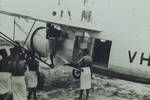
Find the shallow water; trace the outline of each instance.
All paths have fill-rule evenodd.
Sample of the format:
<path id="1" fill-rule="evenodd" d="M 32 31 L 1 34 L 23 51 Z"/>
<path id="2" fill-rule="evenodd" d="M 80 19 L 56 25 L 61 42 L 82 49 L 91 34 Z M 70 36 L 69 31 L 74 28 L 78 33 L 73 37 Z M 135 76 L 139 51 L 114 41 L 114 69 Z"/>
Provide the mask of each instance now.
<path id="1" fill-rule="evenodd" d="M 92 87 L 90 91 L 90 96 L 89 100 L 130 100 L 150 100 L 150 85 L 138 83 L 112 78 L 108 78 L 110 77 L 95 74 L 94 77 L 94 79 L 92 81 Z M 72 75 L 72 68 L 65 66 L 60 66 L 55 69 L 54 69 L 47 71 L 47 77 L 44 89 L 38 92 L 38 94 L 39 100 L 77 100 L 79 95 L 79 80 L 75 80 Z M 45 72 L 46 74 L 46 71 Z"/>

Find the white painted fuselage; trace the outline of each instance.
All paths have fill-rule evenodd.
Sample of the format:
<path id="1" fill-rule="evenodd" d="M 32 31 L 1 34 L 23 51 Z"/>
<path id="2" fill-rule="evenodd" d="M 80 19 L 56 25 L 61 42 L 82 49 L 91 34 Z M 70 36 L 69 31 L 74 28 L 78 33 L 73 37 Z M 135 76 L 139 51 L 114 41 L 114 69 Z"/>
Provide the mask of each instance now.
<path id="1" fill-rule="evenodd" d="M 150 1 L 148 0 L 90 0 L 37 0 L 1 0 L 0 10 L 8 12 L 16 13 L 17 14 L 29 16 L 33 18 L 41 20 L 43 22 L 37 22 L 33 30 L 40 26 L 45 26 L 44 21 L 55 23 L 67 26 L 76 27 L 78 32 L 77 28 L 82 28 L 86 31 L 87 29 L 91 37 L 101 39 L 108 40 L 112 42 L 111 47 L 109 58 L 108 67 L 105 68 L 111 72 L 115 72 L 121 74 L 134 77 L 146 79 L 150 79 L 150 21 L 150 15 L 149 11 L 150 7 Z M 8 35 L 12 37 L 13 29 L 13 25 L 14 17 L 5 15 L 1 15 L 0 20 L 0 30 Z M 74 39 L 75 33 L 69 30 L 70 34 L 70 38 L 65 41 L 64 46 L 65 49 L 70 50 L 69 55 L 72 55 L 72 52 L 74 43 Z M 30 20 L 26 21 L 25 20 L 16 18 L 16 19 L 21 25 L 27 34 L 31 26 L 33 21 Z M 87 12 L 92 10 L 91 20 L 89 21 L 85 17 L 82 21 L 82 15 L 84 10 Z M 20 39 L 22 33 L 23 32 L 16 28 L 17 39 Z M 72 14 L 70 15 L 68 14 L 68 10 Z M 26 38 L 21 38 L 23 41 Z M 86 13 L 87 15 L 90 13 Z M 12 33 L 8 34 L 7 33 Z"/>

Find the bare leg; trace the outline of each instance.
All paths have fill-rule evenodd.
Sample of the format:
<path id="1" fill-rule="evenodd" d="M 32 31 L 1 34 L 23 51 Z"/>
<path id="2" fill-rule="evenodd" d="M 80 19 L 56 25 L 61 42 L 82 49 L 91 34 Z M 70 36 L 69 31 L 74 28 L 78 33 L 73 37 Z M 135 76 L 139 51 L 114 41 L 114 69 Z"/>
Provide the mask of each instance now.
<path id="1" fill-rule="evenodd" d="M 53 39 L 49 42 L 51 42 L 50 50 L 51 50 L 50 58 L 51 62 L 51 66 L 54 67 L 54 63 L 53 59 L 56 53 L 56 43 L 57 39 L 55 39 L 57 38 Z"/>
<path id="2" fill-rule="evenodd" d="M 0 95 L 0 100 L 13 100 L 12 95 L 11 93 L 7 93 Z"/>
<path id="3" fill-rule="evenodd" d="M 55 56 L 52 54 L 51 53 L 50 58 L 52 66 L 54 66 L 53 57 Z"/>
<path id="4" fill-rule="evenodd" d="M 32 88 L 29 88 L 28 99 L 29 100 L 31 99 L 32 92 Z"/>
<path id="5" fill-rule="evenodd" d="M 89 89 L 86 89 L 86 100 L 88 100 L 89 96 Z"/>
<path id="6" fill-rule="evenodd" d="M 90 67 L 91 73 L 91 79 L 93 79 L 93 71 L 92 67 Z"/>
<path id="7" fill-rule="evenodd" d="M 37 100 L 36 95 L 36 88 L 33 88 L 33 90 L 34 100 Z"/>
<path id="8" fill-rule="evenodd" d="M 83 91 L 85 90 L 80 90 L 80 93 L 79 100 L 82 100 Z"/>
<path id="9" fill-rule="evenodd" d="M 13 95 L 10 91 L 7 95 L 7 96 L 6 100 L 13 100 Z"/>

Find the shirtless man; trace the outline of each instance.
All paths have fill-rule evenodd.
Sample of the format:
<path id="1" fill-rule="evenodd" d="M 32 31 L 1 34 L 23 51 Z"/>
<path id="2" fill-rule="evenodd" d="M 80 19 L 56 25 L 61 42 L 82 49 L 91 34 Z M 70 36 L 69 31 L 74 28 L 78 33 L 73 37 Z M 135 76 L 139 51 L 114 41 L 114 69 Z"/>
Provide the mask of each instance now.
<path id="1" fill-rule="evenodd" d="M 49 45 L 50 49 L 50 52 L 52 53 L 50 53 L 51 67 L 54 67 L 54 63 L 53 58 L 55 57 L 57 48 L 57 44 L 58 40 L 60 37 L 62 33 L 61 31 L 56 29 L 57 28 L 53 27 L 55 26 L 49 23 L 46 24 L 47 30 L 46 28 L 47 35 L 46 33 L 46 38 L 49 39 L 50 47 Z"/>
<path id="2" fill-rule="evenodd" d="M 11 67 L 13 68 L 12 71 L 12 88 L 13 96 L 13 100 L 27 100 L 26 86 L 25 81 L 25 76 L 24 74 L 26 70 L 26 64 L 23 53 L 21 48 L 16 46 L 16 47 L 10 49 L 11 55 L 11 56 L 13 59 L 11 61 Z"/>
<path id="3" fill-rule="evenodd" d="M 7 55 L 7 53 L 5 49 L 1 49 L 0 52 L 0 54 L 2 58 L 0 62 L 0 100 L 12 100 L 11 85 L 11 75 L 12 69 L 10 65 L 8 63 L 10 59 L 9 58 Z"/>
<path id="4" fill-rule="evenodd" d="M 91 87 L 91 72 L 92 62 L 92 58 L 93 57 L 89 56 L 89 52 L 88 49 L 83 49 L 82 51 L 83 53 L 83 57 L 78 61 L 80 62 L 78 62 L 81 69 L 80 84 L 80 90 L 81 88 L 80 93 L 79 100 L 82 100 L 83 91 L 86 90 L 86 100 L 88 99 L 89 95 L 89 91 Z"/>
<path id="5" fill-rule="evenodd" d="M 35 59 L 33 54 L 31 53 L 30 53 L 27 61 L 28 69 L 28 71 L 25 76 L 26 76 L 27 86 L 29 91 L 28 96 L 28 100 L 30 100 L 33 93 L 34 99 L 35 100 L 37 100 L 36 94 L 36 90 L 38 83 L 39 69 L 39 62 Z"/>

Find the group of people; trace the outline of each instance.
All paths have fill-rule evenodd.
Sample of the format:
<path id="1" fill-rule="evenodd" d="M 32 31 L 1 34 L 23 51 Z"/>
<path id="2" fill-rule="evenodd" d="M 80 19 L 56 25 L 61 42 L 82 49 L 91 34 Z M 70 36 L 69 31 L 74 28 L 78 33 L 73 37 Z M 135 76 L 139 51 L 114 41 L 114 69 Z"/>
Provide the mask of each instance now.
<path id="1" fill-rule="evenodd" d="M 6 49 L 0 49 L 0 100 L 30 100 L 33 93 L 34 99 L 35 100 L 37 100 L 36 93 L 36 88 L 38 83 L 39 69 L 39 63 L 35 58 L 33 53 L 31 52 L 27 52 L 22 50 L 19 46 L 14 46 L 16 47 L 10 48 L 10 55 L 7 54 Z M 82 100 L 82 98 L 84 90 L 86 90 L 86 100 L 89 98 L 89 91 L 91 87 L 91 81 L 92 75 L 91 71 L 92 63 L 92 59 L 90 55 L 89 57 L 89 53 L 88 49 L 84 49 L 83 51 L 82 49 L 82 57 L 78 62 L 78 63 L 80 67 L 81 76 L 80 77 L 80 91 L 79 100 Z M 28 90 L 28 95 L 27 93 Z"/>
<path id="2" fill-rule="evenodd" d="M 37 100 L 36 95 L 36 89 L 38 81 L 39 67 L 39 62 L 35 59 L 33 54 L 31 52 L 27 52 L 22 49 L 22 48 L 18 46 L 14 46 L 13 48 L 10 48 L 10 55 L 8 56 L 6 49 L 0 49 L 0 100 L 30 100 L 33 93 L 34 97 L 34 100 Z M 28 91 L 28 95 L 27 93 Z"/>

